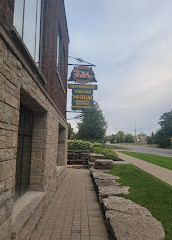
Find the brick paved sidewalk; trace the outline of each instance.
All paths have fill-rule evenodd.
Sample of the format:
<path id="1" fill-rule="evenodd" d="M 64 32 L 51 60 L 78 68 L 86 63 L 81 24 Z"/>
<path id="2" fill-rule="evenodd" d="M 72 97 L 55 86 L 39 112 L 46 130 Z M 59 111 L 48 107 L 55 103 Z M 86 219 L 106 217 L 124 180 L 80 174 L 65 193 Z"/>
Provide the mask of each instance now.
<path id="1" fill-rule="evenodd" d="M 69 240 L 69 239 L 76 240 L 80 239 L 83 240 L 107 240 L 109 239 L 106 228 L 104 224 L 102 215 L 92 181 L 88 170 L 84 169 L 68 169 L 67 175 L 58 189 L 46 210 L 38 225 L 37 230 L 35 230 L 31 237 L 31 240 L 60 240 L 58 239 Z"/>

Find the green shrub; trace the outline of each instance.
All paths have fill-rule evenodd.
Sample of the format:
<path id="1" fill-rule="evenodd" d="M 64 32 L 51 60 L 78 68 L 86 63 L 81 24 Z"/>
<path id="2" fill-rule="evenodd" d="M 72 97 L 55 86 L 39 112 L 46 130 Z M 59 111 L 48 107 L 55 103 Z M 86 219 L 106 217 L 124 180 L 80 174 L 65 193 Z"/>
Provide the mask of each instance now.
<path id="1" fill-rule="evenodd" d="M 107 149 L 95 148 L 93 149 L 92 150 L 92 151 L 98 154 L 104 154 L 104 158 L 107 159 L 111 159 L 116 161 L 119 160 L 118 156 L 113 150 Z"/>
<path id="2" fill-rule="evenodd" d="M 119 160 L 118 156 L 114 151 L 109 149 L 105 149 L 104 152 L 105 158 L 107 159 L 111 159 L 116 161 Z"/>
<path id="3" fill-rule="evenodd" d="M 68 149 L 71 150 L 91 150 L 91 143 L 86 141 L 80 140 L 68 140 Z"/>
<path id="4" fill-rule="evenodd" d="M 95 142 L 91 144 L 92 149 L 97 148 L 99 148 L 104 149 L 109 147 L 107 145 L 102 143 Z"/>
<path id="5" fill-rule="evenodd" d="M 81 140 L 68 140 L 68 150 L 90 150 L 98 154 L 104 154 L 104 158 L 106 159 L 119 160 L 118 156 L 113 150 L 109 149 L 107 145 L 100 143 L 96 143 L 98 142 L 91 143 L 87 141 Z"/>
<path id="6" fill-rule="evenodd" d="M 92 152 L 94 152 L 98 154 L 104 154 L 102 153 L 103 149 L 96 147 L 94 148 L 92 148 Z"/>

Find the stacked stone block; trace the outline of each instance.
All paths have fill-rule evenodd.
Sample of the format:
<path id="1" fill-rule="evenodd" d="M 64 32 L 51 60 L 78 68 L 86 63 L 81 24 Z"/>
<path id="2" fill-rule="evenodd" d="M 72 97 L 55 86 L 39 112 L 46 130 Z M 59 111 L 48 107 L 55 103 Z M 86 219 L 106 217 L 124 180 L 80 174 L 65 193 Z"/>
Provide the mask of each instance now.
<path id="1" fill-rule="evenodd" d="M 125 239 L 132 240 L 141 240 L 145 239 L 150 240 L 161 240 L 165 238 L 164 230 L 161 223 L 155 219 L 147 209 L 135 203 L 128 199 L 125 199 L 118 196 L 125 194 L 125 195 L 129 194 L 129 187 L 123 186 L 118 182 L 115 181 L 120 177 L 112 175 L 106 173 L 102 170 L 98 170 L 91 167 L 90 173 L 92 177 L 101 207 L 104 215 L 105 221 L 106 226 L 109 234 L 110 239 L 114 239 L 121 240 Z"/>

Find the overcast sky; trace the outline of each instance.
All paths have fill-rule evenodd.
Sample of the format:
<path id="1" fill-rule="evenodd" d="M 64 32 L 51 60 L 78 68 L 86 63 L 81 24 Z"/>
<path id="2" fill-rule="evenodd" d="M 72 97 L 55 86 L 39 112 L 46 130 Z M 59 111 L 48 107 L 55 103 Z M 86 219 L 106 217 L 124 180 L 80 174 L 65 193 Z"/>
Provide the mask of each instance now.
<path id="1" fill-rule="evenodd" d="M 97 65 L 94 69 L 98 85 L 98 90 L 94 92 L 94 98 L 99 104 L 108 123 L 108 134 L 116 133 L 116 131 L 122 131 L 134 134 L 134 125 L 136 120 L 137 129 L 137 133 L 142 132 L 149 135 L 159 127 L 158 122 L 160 117 L 164 112 L 171 111 L 172 107 L 172 0 L 69 0 L 65 0 L 67 18 L 70 41 L 70 56 L 76 56 Z M 68 110 L 71 110 L 71 91 L 69 88 L 68 93 Z M 77 120 L 70 120 L 73 128 L 76 129 Z M 68 119 L 73 117 L 77 114 L 68 113 Z M 69 63 L 76 63 L 76 62 L 69 58 Z M 69 78 L 71 67 L 69 67 Z"/>

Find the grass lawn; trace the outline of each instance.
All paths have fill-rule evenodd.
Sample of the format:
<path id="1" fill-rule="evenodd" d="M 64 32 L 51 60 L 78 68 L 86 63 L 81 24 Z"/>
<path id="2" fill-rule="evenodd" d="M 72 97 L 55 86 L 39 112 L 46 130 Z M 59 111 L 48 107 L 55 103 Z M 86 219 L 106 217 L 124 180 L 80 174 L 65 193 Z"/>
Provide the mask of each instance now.
<path id="1" fill-rule="evenodd" d="M 151 154 L 141 153 L 132 152 L 124 151 L 120 151 L 120 152 L 133 157 L 149 162 L 167 169 L 172 170 L 172 158 L 168 157 L 160 156 Z"/>
<path id="2" fill-rule="evenodd" d="M 162 223 L 166 236 L 165 240 L 172 240 L 172 186 L 169 185 L 149 174 L 145 172 L 130 164 L 125 165 L 116 165 L 111 169 L 109 173 L 122 178 L 118 181 L 125 186 L 130 186 L 130 195 L 123 195 L 124 198 L 129 199 L 135 202 L 148 209 L 154 217 Z"/>

